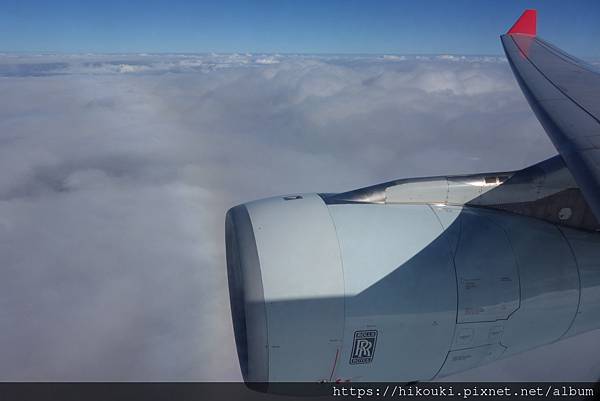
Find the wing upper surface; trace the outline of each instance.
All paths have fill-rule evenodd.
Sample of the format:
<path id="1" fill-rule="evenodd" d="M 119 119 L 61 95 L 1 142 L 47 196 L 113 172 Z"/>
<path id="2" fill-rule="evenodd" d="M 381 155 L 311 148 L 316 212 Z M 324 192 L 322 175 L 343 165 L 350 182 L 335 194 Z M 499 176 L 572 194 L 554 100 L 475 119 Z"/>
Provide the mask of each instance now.
<path id="1" fill-rule="evenodd" d="M 566 53 L 547 42 L 529 33 L 512 32 L 501 37 L 504 49 L 512 69 L 530 105 L 575 178 L 596 217 L 600 219 L 600 73 L 592 66 Z"/>

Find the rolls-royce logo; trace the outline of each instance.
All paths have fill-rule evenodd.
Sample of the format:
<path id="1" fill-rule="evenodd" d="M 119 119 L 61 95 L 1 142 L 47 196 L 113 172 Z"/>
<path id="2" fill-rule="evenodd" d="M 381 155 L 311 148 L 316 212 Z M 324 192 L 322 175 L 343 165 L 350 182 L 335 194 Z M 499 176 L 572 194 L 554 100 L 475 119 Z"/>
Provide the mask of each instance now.
<path id="1" fill-rule="evenodd" d="M 377 335 L 377 330 L 361 330 L 359 331 L 355 331 L 354 335 L 352 351 L 349 364 L 364 364 L 372 362 L 375 350 Z"/>

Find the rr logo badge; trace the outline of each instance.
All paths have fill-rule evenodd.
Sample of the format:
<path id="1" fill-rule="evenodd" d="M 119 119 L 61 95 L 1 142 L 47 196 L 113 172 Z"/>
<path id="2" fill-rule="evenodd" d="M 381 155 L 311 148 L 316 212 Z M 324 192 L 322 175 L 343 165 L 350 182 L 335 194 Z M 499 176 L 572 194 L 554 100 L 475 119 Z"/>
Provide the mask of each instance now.
<path id="1" fill-rule="evenodd" d="M 355 331 L 351 356 L 349 364 L 363 364 L 370 363 L 372 360 L 374 355 L 377 337 L 377 330 L 363 330 L 359 331 Z"/>

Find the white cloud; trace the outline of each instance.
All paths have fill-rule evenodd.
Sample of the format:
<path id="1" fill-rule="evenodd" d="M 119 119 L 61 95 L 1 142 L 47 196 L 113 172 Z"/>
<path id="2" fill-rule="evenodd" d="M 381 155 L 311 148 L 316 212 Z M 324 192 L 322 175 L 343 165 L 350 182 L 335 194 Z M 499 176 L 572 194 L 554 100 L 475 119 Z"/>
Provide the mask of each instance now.
<path id="1" fill-rule="evenodd" d="M 407 57 L 402 55 L 401 56 L 395 55 L 384 55 L 383 58 L 385 60 L 399 61 L 403 61 L 407 59 Z"/>
<path id="2" fill-rule="evenodd" d="M 280 62 L 278 58 L 270 56 L 266 56 L 268 57 L 262 57 L 255 60 L 255 63 L 258 64 L 268 65 L 273 64 L 279 64 Z"/>
<path id="3" fill-rule="evenodd" d="M 347 190 L 400 177 L 521 168 L 555 153 L 524 100 L 505 61 L 498 58 L 470 57 L 448 60 L 423 56 L 367 57 L 282 56 L 238 54 L 228 55 L 142 55 L 0 56 L 0 207 L 0 255 L 5 276 L 0 280 L 1 332 L 0 378 L 26 380 L 223 380 L 239 378 L 229 314 L 224 255 L 224 214 L 229 207 L 241 202 L 282 193 Z"/>

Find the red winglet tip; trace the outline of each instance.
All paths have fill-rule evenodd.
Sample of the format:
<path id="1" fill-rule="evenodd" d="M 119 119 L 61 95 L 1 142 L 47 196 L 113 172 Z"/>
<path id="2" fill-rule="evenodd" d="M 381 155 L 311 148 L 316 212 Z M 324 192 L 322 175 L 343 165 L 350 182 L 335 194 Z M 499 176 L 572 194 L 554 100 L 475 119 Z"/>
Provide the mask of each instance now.
<path id="1" fill-rule="evenodd" d="M 531 36 L 536 36 L 536 31 L 537 11 L 533 9 L 528 9 L 530 10 L 525 10 L 521 16 L 509 30 L 506 34 L 519 34 Z"/>

